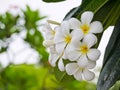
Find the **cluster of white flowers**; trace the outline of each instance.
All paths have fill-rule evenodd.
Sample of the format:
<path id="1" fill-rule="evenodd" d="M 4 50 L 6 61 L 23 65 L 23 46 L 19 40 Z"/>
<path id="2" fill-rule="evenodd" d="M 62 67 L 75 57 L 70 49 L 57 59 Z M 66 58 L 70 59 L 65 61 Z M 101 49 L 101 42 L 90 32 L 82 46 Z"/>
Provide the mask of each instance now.
<path id="1" fill-rule="evenodd" d="M 76 80 L 83 80 L 83 79 L 87 80 L 91 80 L 94 78 L 95 74 L 91 71 L 89 70 L 94 68 L 96 64 L 96 60 L 98 60 L 100 56 L 100 52 L 98 49 L 94 48 L 94 46 L 97 42 L 97 38 L 95 34 L 100 33 L 102 32 L 103 28 L 102 24 L 98 21 L 91 22 L 93 18 L 93 13 L 89 11 L 85 11 L 81 16 L 81 20 L 79 20 L 75 18 L 71 18 L 68 20 L 63 21 L 61 24 L 56 22 L 50 21 L 46 24 L 44 28 L 45 32 L 45 39 L 43 43 L 44 46 L 48 49 L 49 49 L 49 62 L 51 65 L 51 66 L 55 67 L 56 65 L 57 64 L 60 71 L 67 71 L 65 72 L 69 75 L 73 75 Z M 53 29 L 51 27 L 49 23 L 51 22 L 58 25 Z M 69 63 L 65 64 L 64 65 L 64 60 L 69 60 Z"/>

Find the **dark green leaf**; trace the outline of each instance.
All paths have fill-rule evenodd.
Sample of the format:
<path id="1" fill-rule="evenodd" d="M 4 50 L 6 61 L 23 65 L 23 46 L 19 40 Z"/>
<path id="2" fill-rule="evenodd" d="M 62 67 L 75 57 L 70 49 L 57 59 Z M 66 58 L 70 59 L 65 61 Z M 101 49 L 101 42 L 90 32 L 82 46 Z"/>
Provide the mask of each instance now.
<path id="1" fill-rule="evenodd" d="M 50 3 L 51 2 L 57 2 L 66 1 L 64 0 L 42 0 L 42 1 Z"/>
<path id="2" fill-rule="evenodd" d="M 97 86 L 97 90 L 107 90 L 114 84 L 115 84 L 116 81 L 120 79 L 120 18 L 119 20 L 115 26 L 114 30 L 111 37 L 106 49 L 105 53 L 104 64 L 101 72 L 99 78 Z"/>

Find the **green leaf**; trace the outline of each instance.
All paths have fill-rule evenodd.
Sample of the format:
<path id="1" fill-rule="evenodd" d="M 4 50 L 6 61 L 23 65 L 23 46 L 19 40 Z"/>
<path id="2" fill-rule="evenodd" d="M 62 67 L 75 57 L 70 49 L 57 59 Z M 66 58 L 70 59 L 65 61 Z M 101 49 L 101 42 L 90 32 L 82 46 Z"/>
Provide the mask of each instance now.
<path id="1" fill-rule="evenodd" d="M 59 2 L 64 1 L 66 0 L 41 0 L 48 3 L 55 2 Z"/>
<path id="2" fill-rule="evenodd" d="M 109 89 L 111 90 L 120 90 L 120 81 L 117 81 L 114 86 Z"/>
<path id="3" fill-rule="evenodd" d="M 103 67 L 98 80 L 97 86 L 97 90 L 107 90 L 112 86 L 114 85 L 117 80 L 120 80 L 120 18 L 119 20 L 115 26 L 114 30 L 107 46 L 105 53 L 104 62 Z"/>
<path id="4" fill-rule="evenodd" d="M 64 19 L 68 19 L 72 17 L 76 17 L 76 18 L 80 19 L 82 13 L 86 11 L 91 11 L 95 14 L 93 20 L 93 21 L 96 20 L 101 21 L 103 23 L 104 29 L 105 29 L 111 25 L 115 25 L 116 22 L 120 15 L 120 13 L 118 13 L 120 10 L 120 4 L 119 6 L 120 0 L 83 0 L 82 5 L 73 9 L 66 15 Z"/>
<path id="5" fill-rule="evenodd" d="M 58 67 L 56 67 L 54 68 L 54 72 L 56 79 L 60 82 L 67 82 L 74 81 L 74 78 L 71 76 L 70 76 L 66 74 L 68 73 L 59 71 Z"/>

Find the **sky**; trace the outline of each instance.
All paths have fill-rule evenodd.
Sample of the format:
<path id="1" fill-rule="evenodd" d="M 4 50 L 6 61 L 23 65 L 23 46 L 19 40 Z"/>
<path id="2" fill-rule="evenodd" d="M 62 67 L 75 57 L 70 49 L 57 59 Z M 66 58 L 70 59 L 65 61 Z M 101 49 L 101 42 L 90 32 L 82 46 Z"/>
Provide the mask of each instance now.
<path id="1" fill-rule="evenodd" d="M 41 1 L 43 0 L 0 0 L 0 13 L 3 13 L 11 9 L 9 8 L 13 6 L 14 6 L 14 5 L 19 7 L 20 8 L 25 9 L 25 6 L 28 5 L 34 10 L 37 9 L 39 9 L 41 14 L 49 17 L 48 18 L 48 19 L 60 22 L 62 21 L 64 17 L 67 13 L 68 12 L 73 8 L 79 5 L 80 5 L 81 1 L 82 0 L 67 0 L 63 2 L 57 3 L 46 3 Z M 24 52 L 24 54 L 23 52 L 18 55 L 14 58 L 14 63 L 17 64 L 26 62 L 29 63 L 37 63 L 37 61 L 35 61 L 35 57 L 37 59 L 39 55 L 32 49 L 31 50 L 29 45 L 24 43 L 21 38 L 16 38 L 12 44 L 10 45 L 10 49 L 14 52 L 8 57 L 12 59 L 13 59 L 14 54 L 17 52 L 19 52 L 23 50 Z M 111 27 L 107 29 L 104 34 L 101 40 L 101 42 L 99 48 L 98 48 L 101 52 L 101 56 L 99 60 L 97 62 L 97 67 L 100 66 L 101 68 L 103 59 L 105 48 L 107 44 L 112 31 L 113 27 Z M 7 54 L 4 54 L 0 55 L 0 62 L 5 66 L 6 66 L 10 63 L 6 60 L 8 59 L 5 57 Z M 29 61 L 25 61 L 23 57 L 22 59 L 23 54 L 27 59 L 32 53 L 32 57 L 30 57 Z M 16 49 L 14 43 L 19 43 L 19 47 L 18 45 Z M 24 50 L 26 47 L 27 49 L 25 52 Z M 13 10 L 14 14 L 15 13 L 17 12 Z M 15 35 L 14 37 L 16 37 Z"/>

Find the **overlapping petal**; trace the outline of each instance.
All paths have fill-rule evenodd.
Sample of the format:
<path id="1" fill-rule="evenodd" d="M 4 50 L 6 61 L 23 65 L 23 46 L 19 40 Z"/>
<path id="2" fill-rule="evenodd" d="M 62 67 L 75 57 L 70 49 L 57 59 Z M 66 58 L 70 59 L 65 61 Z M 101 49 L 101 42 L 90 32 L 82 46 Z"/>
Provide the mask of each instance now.
<path id="1" fill-rule="evenodd" d="M 71 29 L 75 29 L 76 30 L 80 28 L 81 23 L 78 19 L 74 18 L 72 18 L 68 20 L 70 24 Z"/>
<path id="2" fill-rule="evenodd" d="M 93 61 L 95 61 L 99 59 L 100 55 L 100 51 L 97 49 L 90 49 L 88 53 L 87 54 L 88 58 Z"/>
<path id="3" fill-rule="evenodd" d="M 66 65 L 66 71 L 68 75 L 73 75 L 79 68 L 77 64 L 78 63 L 70 63 Z"/>
<path id="4" fill-rule="evenodd" d="M 60 71 L 64 71 L 65 69 L 65 68 L 62 58 L 60 58 L 60 60 L 58 62 L 58 67 Z"/>
<path id="5" fill-rule="evenodd" d="M 67 56 L 70 61 L 77 61 L 81 55 L 82 54 L 78 51 L 70 51 Z"/>
<path id="6" fill-rule="evenodd" d="M 89 63 L 87 58 L 86 55 L 82 55 L 77 62 L 78 62 L 78 65 L 82 68 L 86 68 Z"/>
<path id="7" fill-rule="evenodd" d="M 86 68 L 83 72 L 83 73 L 85 80 L 91 81 L 90 80 L 94 79 L 95 75 L 95 74 L 87 69 Z"/>
<path id="8" fill-rule="evenodd" d="M 96 36 L 92 34 L 89 34 L 85 36 L 83 40 L 83 44 L 84 42 L 89 48 L 96 44 L 97 40 L 97 37 Z"/>
<path id="9" fill-rule="evenodd" d="M 63 21 L 61 24 L 60 28 L 63 35 L 67 35 L 71 32 L 69 32 L 70 30 L 70 26 L 68 22 L 69 21 Z"/>
<path id="10" fill-rule="evenodd" d="M 82 75 L 82 70 L 80 68 L 73 74 L 75 75 L 73 75 L 75 79 L 80 81 L 83 80 Z"/>
<path id="11" fill-rule="evenodd" d="M 57 54 L 50 54 L 49 57 L 49 62 L 54 68 L 56 65 L 56 61 L 58 60 L 59 56 L 59 54 L 55 53 Z"/>
<path id="12" fill-rule="evenodd" d="M 65 42 L 60 42 L 62 43 L 57 43 L 55 49 L 56 47 L 56 51 L 61 54 L 63 53 L 65 48 L 66 44 Z"/>

